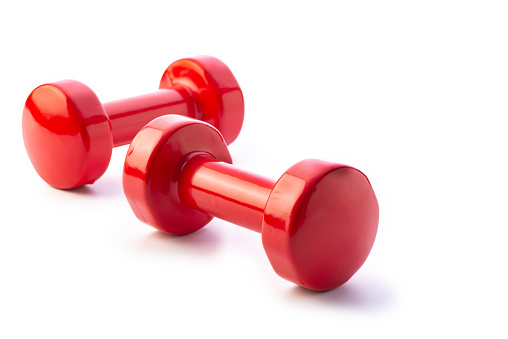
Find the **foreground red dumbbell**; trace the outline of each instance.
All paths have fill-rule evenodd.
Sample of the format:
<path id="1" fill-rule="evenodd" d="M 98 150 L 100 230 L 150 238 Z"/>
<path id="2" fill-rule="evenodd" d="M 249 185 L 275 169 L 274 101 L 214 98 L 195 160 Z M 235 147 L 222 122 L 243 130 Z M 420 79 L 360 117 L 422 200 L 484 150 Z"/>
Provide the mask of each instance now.
<path id="1" fill-rule="evenodd" d="M 311 290 L 330 290 L 346 282 L 362 265 L 370 252 L 376 235 L 378 223 L 378 203 L 369 181 L 363 173 L 351 167 L 318 160 L 303 160 L 287 170 L 277 182 L 248 173 L 229 165 L 232 161 L 224 140 L 219 132 L 209 124 L 178 116 L 164 116 L 156 119 L 143 128 L 132 141 L 125 160 L 123 181 L 124 191 L 131 207 L 139 219 L 166 233 L 181 235 L 196 231 L 205 225 L 215 216 L 261 233 L 264 248 L 274 269 L 282 277 Z"/>
<path id="2" fill-rule="evenodd" d="M 163 74 L 158 92 L 102 104 L 92 90 L 80 82 L 69 80 L 47 84 L 37 87 L 27 99 L 23 113 L 23 136 L 27 152 L 32 163 L 39 175 L 49 184 L 57 188 L 67 189 L 93 183 L 103 174 L 108 167 L 113 147 L 128 144 L 141 128 L 156 117 L 167 114 L 179 114 L 206 121 L 219 129 L 229 145 L 238 136 L 243 122 L 244 110 L 243 96 L 240 87 L 228 67 L 216 58 L 205 56 L 179 60 L 170 65 Z"/>

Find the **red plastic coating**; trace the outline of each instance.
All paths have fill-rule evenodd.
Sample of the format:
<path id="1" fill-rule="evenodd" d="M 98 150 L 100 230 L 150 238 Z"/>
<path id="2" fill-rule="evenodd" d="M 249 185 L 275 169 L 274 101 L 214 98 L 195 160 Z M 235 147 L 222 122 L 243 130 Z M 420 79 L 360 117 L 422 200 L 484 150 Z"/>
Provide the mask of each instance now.
<path id="1" fill-rule="evenodd" d="M 220 130 L 228 144 L 235 140 L 243 125 L 244 107 L 243 97 L 240 87 L 228 67 L 216 58 L 206 56 L 177 60 L 167 68 L 161 79 L 157 92 L 102 104 L 92 90 L 80 82 L 69 80 L 39 86 L 28 96 L 23 113 L 23 136 L 27 152 L 36 171 L 48 184 L 57 188 L 67 189 L 93 183 L 104 173 L 108 166 L 113 146 L 127 145 L 141 128 L 156 117 L 169 114 L 179 114 L 208 122 Z"/>
<path id="2" fill-rule="evenodd" d="M 214 216 L 261 233 L 264 247 L 273 269 L 282 277 L 308 289 L 321 291 L 335 288 L 350 279 L 366 260 L 374 243 L 377 230 L 379 213 L 377 200 L 368 178 L 360 171 L 349 166 L 313 159 L 304 160 L 289 168 L 276 182 L 231 166 L 231 158 L 223 139 L 217 129 L 203 122 L 173 115 L 160 117 L 152 121 L 139 132 L 131 143 L 125 160 L 123 183 L 125 194 L 133 211 L 139 219 L 164 232 L 181 235 L 191 233 L 206 225 Z"/>
<path id="3" fill-rule="evenodd" d="M 187 116 L 191 116 L 194 110 L 194 103 L 186 92 L 182 90 L 174 90 L 162 89 L 156 92 L 120 100 L 104 103 L 103 105 L 111 123 L 114 146 L 122 146 L 130 143 L 138 131 L 149 122 L 157 117 L 168 114 L 179 114 Z"/>
<path id="4" fill-rule="evenodd" d="M 204 156 L 196 156 L 188 161 L 182 171 L 181 179 L 182 199 L 190 206 L 213 216 L 261 233 L 261 228 L 266 202 L 276 182 L 247 172 L 230 165 Z"/>

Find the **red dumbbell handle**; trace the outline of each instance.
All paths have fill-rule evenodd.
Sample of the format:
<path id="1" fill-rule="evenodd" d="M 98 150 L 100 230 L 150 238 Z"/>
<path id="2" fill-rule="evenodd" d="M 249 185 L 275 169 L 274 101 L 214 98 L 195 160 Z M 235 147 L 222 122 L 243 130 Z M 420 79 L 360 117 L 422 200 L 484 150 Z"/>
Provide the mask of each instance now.
<path id="1" fill-rule="evenodd" d="M 195 105 L 190 96 L 184 90 L 180 91 L 169 89 L 161 89 L 156 92 L 114 101 L 104 103 L 103 106 L 111 122 L 114 146 L 119 146 L 129 144 L 140 129 L 154 119 L 160 116 L 168 114 L 176 114 L 194 117 Z"/>
<path id="2" fill-rule="evenodd" d="M 208 214 L 260 233 L 262 224 L 264 209 L 269 196 L 276 182 L 244 171 L 226 163 L 201 155 L 195 156 L 186 163 L 182 171 L 180 193 L 184 202 L 195 209 L 200 210 Z"/>

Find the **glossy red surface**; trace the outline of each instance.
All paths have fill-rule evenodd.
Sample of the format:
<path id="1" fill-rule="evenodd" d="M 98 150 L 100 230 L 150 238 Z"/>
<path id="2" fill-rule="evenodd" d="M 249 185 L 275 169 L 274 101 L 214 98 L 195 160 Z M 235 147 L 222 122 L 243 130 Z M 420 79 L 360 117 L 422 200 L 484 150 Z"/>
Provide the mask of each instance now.
<path id="1" fill-rule="evenodd" d="M 160 116 L 168 114 L 183 114 L 192 110 L 194 105 L 187 95 L 181 93 L 175 90 L 164 90 L 125 99 L 108 102 L 103 104 L 111 123 L 114 143 L 114 147 L 129 144 L 140 129 L 152 120 Z"/>
<path id="2" fill-rule="evenodd" d="M 38 174 L 50 185 L 59 188 L 71 188 L 92 183 L 104 173 L 109 163 L 113 145 L 110 122 L 99 100 L 90 88 L 83 84 L 75 81 L 62 81 L 39 86 L 31 93 L 26 102 L 23 113 L 22 122 L 24 143 L 28 154 L 33 165 Z"/>
<path id="3" fill-rule="evenodd" d="M 196 156 L 189 160 L 183 168 L 180 183 L 182 190 L 182 197 L 189 206 L 219 218 L 255 231 L 260 232 L 263 219 L 263 213 L 267 200 L 274 185 L 275 181 L 246 172 L 231 165 L 205 156 Z"/>
<path id="4" fill-rule="evenodd" d="M 216 127 L 222 134 L 228 145 L 237 138 L 242 126 L 244 117 L 244 102 L 242 92 L 234 76 L 227 66 L 218 59 L 206 56 L 192 58 L 180 59 L 169 66 L 162 77 L 160 84 L 160 89 L 169 88 L 190 94 L 195 109 L 183 115 L 204 121 Z"/>
<path id="5" fill-rule="evenodd" d="M 93 183 L 104 173 L 108 166 L 113 146 L 127 145 L 141 128 L 156 117 L 168 114 L 178 114 L 205 120 L 220 129 L 229 145 L 238 136 L 243 122 L 244 110 L 243 96 L 238 84 L 228 67 L 216 58 L 205 56 L 179 60 L 170 65 L 163 75 L 157 92 L 111 102 L 102 105 L 93 91 L 82 83 L 70 80 L 43 85 L 35 89 L 27 99 L 23 113 L 23 135 L 26 149 L 32 163 L 39 175 L 49 184 L 57 188 L 67 189 Z"/>
<path id="6" fill-rule="evenodd" d="M 369 181 L 363 173 L 349 166 L 331 163 L 319 160 L 309 159 L 300 162 L 288 169 L 278 181 L 273 189 L 265 207 L 262 234 L 263 245 L 274 270 L 284 278 L 309 289 L 321 291 L 332 289 L 343 284 L 351 278 L 365 262 L 373 245 L 377 232 L 379 213 L 377 200 Z"/>
<path id="7" fill-rule="evenodd" d="M 306 288 L 319 291 L 332 289 L 346 282 L 364 263 L 373 245 L 377 230 L 379 212 L 376 198 L 369 181 L 363 173 L 349 166 L 311 159 L 300 162 L 293 166 L 276 182 L 233 167 L 226 146 L 215 128 L 203 122 L 175 116 L 164 116 L 150 123 L 135 137 L 129 149 L 124 168 L 124 190 L 131 206 L 138 218 L 162 231 L 174 234 L 186 234 L 201 228 L 215 216 L 261 233 L 264 247 L 274 270 L 282 277 Z M 201 135 L 197 142 L 196 135 Z"/>
<path id="8" fill-rule="evenodd" d="M 180 194 L 181 186 L 181 170 L 187 160 L 196 155 L 204 155 L 208 157 L 231 163 L 231 157 L 224 140 L 219 132 L 213 127 L 202 122 L 176 115 L 167 115 L 153 120 L 136 135 L 129 147 L 124 164 L 123 183 L 124 192 L 129 203 L 136 216 L 141 220 L 164 232 L 176 235 L 180 235 L 192 233 L 205 225 L 213 218 L 209 215 L 194 209 L 186 204 L 182 199 Z"/>

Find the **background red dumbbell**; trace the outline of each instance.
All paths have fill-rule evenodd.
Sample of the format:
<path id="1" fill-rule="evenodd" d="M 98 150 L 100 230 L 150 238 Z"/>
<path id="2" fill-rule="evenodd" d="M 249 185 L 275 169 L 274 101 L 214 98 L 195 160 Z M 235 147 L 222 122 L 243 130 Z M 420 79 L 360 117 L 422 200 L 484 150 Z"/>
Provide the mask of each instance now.
<path id="1" fill-rule="evenodd" d="M 277 182 L 248 173 L 230 165 L 232 161 L 224 140 L 218 131 L 209 124 L 179 116 L 163 116 L 152 121 L 137 134 L 130 146 L 125 160 L 123 181 L 124 191 L 132 209 L 139 219 L 164 232 L 179 235 L 191 233 L 203 227 L 215 216 L 261 233 L 264 248 L 273 268 L 281 277 L 312 290 L 330 290 L 346 282 L 362 265 L 370 252 L 377 232 L 379 211 L 377 200 L 369 181 L 363 173 L 349 166 L 317 160 L 303 160 L 286 171 Z"/>
<path id="2" fill-rule="evenodd" d="M 37 87 L 29 96 L 24 107 L 22 123 L 24 143 L 30 159 L 37 172 L 48 184 L 57 188 L 68 189 L 95 182 L 105 171 L 109 164 L 113 147 L 128 144 L 139 130 L 151 120 L 164 114 L 179 114 L 206 121 L 219 129 L 228 144 L 235 140 L 241 130 L 244 114 L 243 94 L 235 78 L 227 66 L 218 59 L 206 56 L 178 60 L 171 64 L 163 74 L 158 91 L 148 94 L 102 104 L 92 90 L 80 82 L 69 80 L 47 84 Z"/>

